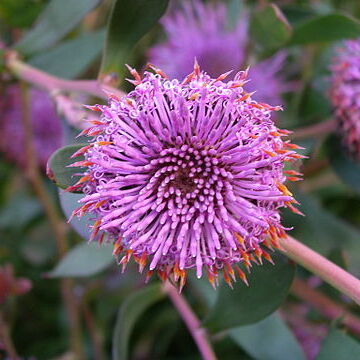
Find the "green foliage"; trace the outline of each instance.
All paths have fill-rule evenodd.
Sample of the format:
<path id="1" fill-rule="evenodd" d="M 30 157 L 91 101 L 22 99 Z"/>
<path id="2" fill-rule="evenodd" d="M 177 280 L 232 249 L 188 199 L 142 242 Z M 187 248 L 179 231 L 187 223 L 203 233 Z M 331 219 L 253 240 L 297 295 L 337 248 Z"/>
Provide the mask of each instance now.
<path id="1" fill-rule="evenodd" d="M 70 186 L 74 185 L 79 179 L 77 174 L 82 173 L 82 167 L 68 167 L 73 163 L 84 160 L 83 156 L 79 156 L 73 159 L 71 157 L 74 153 L 88 144 L 78 144 L 76 145 L 71 145 L 61 148 L 52 154 L 48 161 L 48 166 L 47 173 L 49 178 L 59 187 L 63 189 L 67 189 Z"/>
<path id="2" fill-rule="evenodd" d="M 360 195 L 360 163 L 355 160 L 351 158 L 350 154 L 347 153 L 344 147 L 341 143 L 341 139 L 335 135 L 330 135 L 326 141 L 325 146 L 330 163 L 332 167 L 341 180 L 352 189 Z"/>
<path id="3" fill-rule="evenodd" d="M 50 50 L 38 54 L 29 59 L 29 64 L 58 77 L 71 79 L 79 76 L 93 63 L 100 54 L 105 40 L 105 30 L 100 30 L 82 35 L 74 39 L 67 40 L 54 47 Z"/>
<path id="4" fill-rule="evenodd" d="M 99 2 L 99 0 L 51 0 L 39 17 L 33 27 L 15 46 L 17 50 L 26 55 L 30 55 L 46 49 L 54 44 L 72 30 L 89 11 L 93 9 Z"/>
<path id="5" fill-rule="evenodd" d="M 284 15 L 276 4 L 270 4 L 258 11 L 255 11 L 251 19 L 250 28 L 250 33 L 263 50 L 266 51 L 276 50 L 282 46 L 290 39 L 292 31 L 291 27 Z"/>
<path id="6" fill-rule="evenodd" d="M 70 219 L 74 210 L 81 206 L 78 202 L 83 196 L 83 194 L 76 194 L 64 191 L 59 188 L 59 198 L 62 209 L 66 219 Z M 76 217 L 72 218 L 71 223 L 72 228 L 85 240 L 89 240 L 90 234 L 90 227 L 93 222 L 91 219 L 93 215 L 85 214 L 81 218 Z"/>
<path id="7" fill-rule="evenodd" d="M 154 26 L 165 11 L 168 4 L 168 0 L 133 0 L 130 2 L 126 0 L 115 0 L 113 6 L 108 25 L 106 45 L 103 55 L 101 70 L 101 76 L 112 75 L 117 75 L 119 80 L 123 80 L 125 70 L 125 65 L 129 60 L 132 49 L 141 38 Z"/>
<path id="8" fill-rule="evenodd" d="M 341 39 L 354 38 L 360 36 L 360 25 L 359 21 L 348 16 L 336 13 L 332 14 L 323 15 L 307 20 L 295 27 L 292 38 L 290 43 L 293 45 L 307 44 L 319 42 L 325 42 L 341 40 Z"/>
<path id="9" fill-rule="evenodd" d="M 30 26 L 36 18 L 41 10 L 43 6 L 45 1 L 41 0 L 2 0 L 0 3 L 0 20 L 10 26 L 20 28 L 24 28 Z"/>
<path id="10" fill-rule="evenodd" d="M 261 321 L 257 322 L 256 324 L 244 326 L 232 329 L 228 332 L 231 338 L 257 360 L 305 360 L 304 354 L 293 334 L 279 315 L 280 314 L 275 313 Z"/>
<path id="11" fill-rule="evenodd" d="M 129 296 L 120 308 L 118 314 L 113 335 L 113 345 L 112 350 L 113 360 L 124 360 L 129 359 L 129 343 L 131 334 L 135 325 L 135 324 L 147 309 L 164 298 L 165 294 L 161 289 L 160 284 L 156 283 L 157 284 L 150 285 L 143 289 Z"/>
<path id="12" fill-rule="evenodd" d="M 0 228 L 15 228 L 19 230 L 28 224 L 37 217 L 42 214 L 42 210 L 41 206 L 35 199 L 28 195 L 24 193 L 20 192 L 10 199 L 6 204 L 7 205 L 0 210 Z M 14 220 L 16 217 L 16 225 L 15 227 Z"/>
<path id="13" fill-rule="evenodd" d="M 323 208 L 319 202 L 311 197 L 302 193 L 297 193 L 295 196 L 301 205 L 301 211 L 305 214 L 304 218 L 289 212 L 285 212 L 285 225 L 293 226 L 294 230 L 290 233 L 299 239 L 308 246 L 326 256 L 341 244 L 342 248 L 349 254 L 350 268 L 354 271 L 359 269 L 360 257 L 360 241 L 359 243 L 360 231 L 350 224 Z"/>
<path id="14" fill-rule="evenodd" d="M 47 277 L 52 278 L 75 277 L 85 277 L 94 275 L 102 271 L 112 264 L 114 261 L 112 254 L 112 247 L 107 244 L 100 245 L 95 243 L 90 243 L 82 242 L 70 250 L 60 262 L 56 266 L 54 269 L 47 273 Z"/>
<path id="15" fill-rule="evenodd" d="M 279 254 L 275 254 L 273 257 L 276 266 L 266 262 L 263 266 L 253 266 L 250 274 L 248 278 L 250 285 L 248 288 L 244 283 L 236 282 L 233 290 L 225 283 L 221 283 L 220 287 L 217 291 L 217 300 L 203 324 L 212 332 L 217 332 L 242 325 L 254 323 L 263 319 L 277 309 L 285 300 L 294 276 L 295 266 L 289 262 L 287 258 Z"/>
<path id="16" fill-rule="evenodd" d="M 353 360 L 358 358 L 360 353 L 360 343 L 352 338 L 341 331 L 334 328 L 329 331 L 329 333 L 323 342 L 320 352 L 316 358 L 316 360 Z"/>

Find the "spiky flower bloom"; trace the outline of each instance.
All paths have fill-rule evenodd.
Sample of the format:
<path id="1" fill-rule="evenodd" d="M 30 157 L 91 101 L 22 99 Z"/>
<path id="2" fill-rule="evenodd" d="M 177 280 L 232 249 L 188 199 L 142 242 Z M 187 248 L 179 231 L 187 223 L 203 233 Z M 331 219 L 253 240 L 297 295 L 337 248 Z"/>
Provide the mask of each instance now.
<path id="1" fill-rule="evenodd" d="M 332 85 L 330 91 L 330 95 L 331 99 L 343 138 L 344 143 L 354 157 L 360 160 L 360 39 L 345 42 L 342 48 L 337 49 L 337 56 L 335 57 L 331 68 L 332 72 Z"/>
<path id="2" fill-rule="evenodd" d="M 149 275 L 156 269 L 162 279 L 172 275 L 183 286 L 188 268 L 195 268 L 197 276 L 201 278 L 204 268 L 211 282 L 215 284 L 219 270 L 223 271 L 225 280 L 230 283 L 235 277 L 233 266 L 240 263 L 250 266 L 251 260 L 261 261 L 262 256 L 271 261 L 269 254 L 259 245 L 277 246 L 277 238 L 285 235 L 280 220 L 279 208 L 286 206 L 296 211 L 292 204 L 295 200 L 285 186 L 284 163 L 302 157 L 292 150 L 297 147 L 282 139 L 289 131 L 277 129 L 271 118 L 271 112 L 280 108 L 257 102 L 242 87 L 246 81 L 246 72 L 238 72 L 232 81 L 224 82 L 227 73 L 215 79 L 202 72 L 195 63 L 194 71 L 182 81 L 168 79 L 162 71 L 154 69 L 157 74 L 145 72 L 143 78 L 133 69 L 135 89 L 123 98 L 111 98 L 108 106 L 99 105 L 92 108 L 102 112 L 101 122 L 81 133 L 94 137 L 89 144 L 75 153 L 74 157 L 84 154 L 86 158 L 71 165 L 88 167 L 76 186 L 69 189 L 81 188 L 86 195 L 79 202 L 83 205 L 73 213 L 78 216 L 88 212 L 95 214 L 92 239 L 101 231 L 109 233 L 115 244 L 115 254 L 125 254 L 119 262 L 125 265 L 133 255 L 142 270 L 149 262 Z M 289 170 L 290 180 L 298 180 L 299 173 Z M 246 276 L 239 267 L 234 266 L 240 277 L 246 282 Z"/>
<path id="3" fill-rule="evenodd" d="M 211 76 L 216 77 L 230 69 L 241 70 L 247 62 L 246 55 L 248 44 L 248 17 L 245 12 L 238 19 L 237 23 L 231 28 L 229 24 L 226 6 L 222 3 L 204 3 L 198 0 L 183 2 L 180 8 L 171 12 L 161 20 L 165 30 L 166 40 L 149 50 L 149 61 L 157 65 L 172 78 L 180 79 L 187 75 L 192 69 L 194 58 L 196 58 L 201 68 Z M 284 52 L 280 52 L 272 57 L 256 64 L 251 64 L 249 75 L 251 81 L 244 87 L 248 91 L 257 91 L 254 96 L 256 100 L 272 104 L 281 104 L 281 93 L 289 90 L 289 86 L 285 84 L 279 73 L 282 68 L 286 56 Z"/>
<path id="4" fill-rule="evenodd" d="M 48 94 L 35 88 L 31 88 L 30 93 L 30 114 L 32 122 L 33 137 L 35 149 L 38 161 L 44 169 L 49 156 L 58 148 L 62 145 L 63 139 L 61 122 L 56 113 L 55 107 L 51 99 Z M 23 124 L 22 121 L 22 109 L 20 89 L 18 85 L 13 85 L 3 90 L 5 91 L 0 95 L 0 114 L 1 118 L 0 125 L 1 136 L 0 149 L 9 159 L 16 162 L 20 167 L 26 167 L 26 155 Z"/>

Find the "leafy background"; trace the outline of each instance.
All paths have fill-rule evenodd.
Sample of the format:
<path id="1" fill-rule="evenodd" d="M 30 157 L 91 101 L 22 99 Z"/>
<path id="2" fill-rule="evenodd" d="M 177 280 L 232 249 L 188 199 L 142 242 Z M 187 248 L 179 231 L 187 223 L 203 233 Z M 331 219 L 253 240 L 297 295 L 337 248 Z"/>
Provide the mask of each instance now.
<path id="1" fill-rule="evenodd" d="M 17 275 L 31 279 L 33 287 L 30 292 L 11 301 L 5 308 L 15 346 L 24 359 L 77 359 L 69 348 L 68 324 L 61 296 L 61 279 L 72 279 L 80 325 L 80 340 L 85 359 L 199 359 L 196 347 L 181 320 L 155 279 L 145 286 L 142 276 L 131 265 L 123 275 L 112 257 L 109 246 L 88 245 L 85 240 L 89 238 L 88 219 L 75 220 L 66 233 L 71 250 L 59 261 L 56 252 L 55 239 L 49 222 L 23 171 L 0 155 L 0 262 L 12 264 Z M 237 282 L 232 290 L 222 284 L 216 292 L 203 280 L 189 279 L 183 293 L 201 320 L 220 359 L 256 359 L 260 360 L 305 359 L 303 346 L 319 346 L 318 360 L 358 359 L 360 352 L 359 333 L 348 328 L 340 318 L 325 316 L 321 308 L 315 306 L 291 285 L 294 277 L 360 317 L 360 311 L 349 300 L 282 256 L 275 255 L 276 266 L 269 264 L 255 268 L 249 276 L 250 288 Z M 113 84 L 127 90 L 125 62 L 138 67 L 143 66 L 146 49 L 161 37 L 161 28 L 157 23 L 168 5 L 166 0 L 50 0 L 2 0 L 0 4 L 0 40 L 20 53 L 27 63 L 46 72 L 67 79 L 102 78 L 111 75 Z M 255 56 L 259 59 L 267 58 L 280 49 L 287 49 L 289 59 L 284 69 L 285 76 L 298 84 L 298 89 L 284 96 L 284 110 L 280 119 L 282 127 L 295 129 L 323 122 L 333 115 L 327 96 L 330 57 L 342 39 L 360 37 L 360 4 L 357 0 L 339 1 L 255 1 L 227 0 L 230 24 L 244 7 L 251 9 L 251 24 L 248 36 Z M 284 211 L 285 223 L 295 227 L 291 234 L 356 275 L 360 276 L 360 167 L 344 151 L 336 134 L 328 136 L 319 135 L 299 140 L 309 157 L 302 165 L 306 180 L 293 186 L 305 217 Z M 80 195 L 60 192 L 43 174 L 43 182 L 54 203 L 68 218 Z M 70 174 L 62 172 L 66 151 L 61 151 L 51 159 L 51 168 L 56 169 L 57 181 L 63 185 L 68 183 Z M 74 144 L 76 131 L 63 121 L 69 145 Z M 9 76 L 6 69 L 2 68 L 2 78 Z M 92 103 L 100 100 L 88 99 Z"/>

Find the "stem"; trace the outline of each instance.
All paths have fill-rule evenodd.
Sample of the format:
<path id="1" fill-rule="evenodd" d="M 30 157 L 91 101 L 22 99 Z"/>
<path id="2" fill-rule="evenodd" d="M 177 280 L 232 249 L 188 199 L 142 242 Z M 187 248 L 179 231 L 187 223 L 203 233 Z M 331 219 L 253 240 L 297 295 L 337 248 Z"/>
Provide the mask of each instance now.
<path id="1" fill-rule="evenodd" d="M 93 352 L 93 356 L 94 360 L 104 360 L 105 356 L 102 349 L 102 339 L 96 328 L 96 326 L 93 315 L 89 306 L 89 305 L 84 302 L 83 305 L 83 311 L 85 323 L 92 343 Z"/>
<path id="2" fill-rule="evenodd" d="M 124 94 L 119 90 L 111 87 L 103 83 L 101 83 L 96 80 L 66 80 L 46 73 L 20 61 L 15 54 L 10 54 L 7 58 L 7 67 L 19 78 L 27 82 L 42 88 L 50 92 L 56 90 L 60 90 L 74 92 L 82 92 L 107 100 L 108 97 L 105 91 L 118 96 L 123 96 Z"/>
<path id="3" fill-rule="evenodd" d="M 184 298 L 178 291 L 175 287 L 168 282 L 163 284 L 163 290 L 169 297 L 186 325 L 192 336 L 194 341 L 196 344 L 201 355 L 203 360 L 216 360 L 216 356 L 207 338 L 205 329 L 201 327 L 201 323 L 196 316 Z"/>
<path id="4" fill-rule="evenodd" d="M 291 292 L 299 298 L 304 301 L 308 303 L 320 313 L 332 320 L 336 319 L 341 318 L 341 322 L 356 334 L 360 336 L 360 318 L 352 314 L 348 311 L 340 304 L 332 300 L 320 292 L 310 286 L 304 281 L 298 278 L 295 278 L 291 288 Z"/>
<path id="5" fill-rule="evenodd" d="M 0 312 L 0 338 L 2 341 L 5 349 L 10 358 L 14 360 L 19 359 L 19 357 L 12 341 L 10 336 L 10 332 L 6 322 L 5 321 L 2 312 Z"/>
<path id="6" fill-rule="evenodd" d="M 288 237 L 279 239 L 280 245 L 283 249 L 284 254 L 308 270 L 315 274 L 341 292 L 353 299 L 356 303 L 360 304 L 360 281 L 355 277 L 313 250 L 290 236 L 286 236 Z"/>
<path id="7" fill-rule="evenodd" d="M 44 186 L 39 169 L 33 144 L 33 139 L 32 124 L 30 116 L 30 107 L 27 84 L 21 82 L 22 119 L 24 130 L 24 135 L 25 151 L 27 158 L 27 168 L 26 174 L 39 200 L 43 207 L 55 236 L 57 249 L 59 258 L 63 257 L 67 251 L 66 226 L 63 222 L 58 212 Z M 81 339 L 81 328 L 77 301 L 73 291 L 73 281 L 69 279 L 62 279 L 60 282 L 63 301 L 66 309 L 69 323 L 70 337 L 71 346 L 72 350 L 79 360 L 84 359 L 84 356 Z"/>
<path id="8" fill-rule="evenodd" d="M 292 139 L 297 140 L 325 135 L 335 130 L 336 128 L 337 123 L 336 119 L 332 118 L 314 125 L 309 126 L 301 128 L 295 129 L 293 134 L 291 136 Z"/>

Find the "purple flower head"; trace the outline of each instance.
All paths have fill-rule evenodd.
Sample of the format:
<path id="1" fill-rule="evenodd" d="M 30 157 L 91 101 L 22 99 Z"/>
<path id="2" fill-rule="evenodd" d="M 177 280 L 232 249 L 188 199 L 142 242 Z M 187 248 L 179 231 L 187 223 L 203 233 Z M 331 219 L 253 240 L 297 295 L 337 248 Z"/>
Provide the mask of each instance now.
<path id="1" fill-rule="evenodd" d="M 201 277 L 205 269 L 212 284 L 216 283 L 218 272 L 222 269 L 226 282 L 236 278 L 233 265 L 241 278 L 246 281 L 245 275 L 236 264 L 243 263 L 250 267 L 250 260 L 261 261 L 262 256 L 271 261 L 269 254 L 259 245 L 277 246 L 277 238 L 285 234 L 280 221 L 279 208 L 286 206 L 296 211 L 292 205 L 295 201 L 283 183 L 286 179 L 283 170 L 285 161 L 293 161 L 301 156 L 292 151 L 296 146 L 282 139 L 289 132 L 277 128 L 271 119 L 271 112 L 280 108 L 256 102 L 242 88 L 246 80 L 246 72 L 238 72 L 231 81 L 223 82 L 227 73 L 214 80 L 195 64 L 194 71 L 182 81 L 168 79 L 162 71 L 155 69 L 156 74 L 146 71 L 143 78 L 133 69 L 135 89 L 123 98 L 110 98 L 108 106 L 97 105 L 95 109 L 102 112 L 101 123 L 83 132 L 91 136 L 96 134 L 90 144 L 75 154 L 85 153 L 85 160 L 72 165 L 88 167 L 77 186 L 81 186 L 85 195 L 79 202 L 83 205 L 73 214 L 94 213 L 96 220 L 93 229 L 93 239 L 99 231 L 108 233 L 115 244 L 115 254 L 125 254 L 119 262 L 125 265 L 133 255 L 142 270 L 148 264 L 149 275 L 156 269 L 162 279 L 170 276 L 184 284 L 187 269 L 195 268 L 197 277 Z M 298 173 L 289 170 L 290 180 L 297 180 Z"/>
<path id="2" fill-rule="evenodd" d="M 246 57 L 248 22 L 248 17 L 246 13 L 241 16 L 233 28 L 229 28 L 226 7 L 224 3 L 206 4 L 198 0 L 184 1 L 181 8 L 169 13 L 162 21 L 166 35 L 166 41 L 154 46 L 149 53 L 149 60 L 161 68 L 172 78 L 184 78 L 192 69 L 194 58 L 196 58 L 201 68 L 211 76 L 216 77 L 230 69 L 241 70 L 247 61 Z M 281 52 L 266 60 L 251 66 L 250 73 L 251 81 L 245 87 L 247 91 L 256 91 L 255 98 L 260 101 L 272 104 L 281 104 L 281 93 L 289 89 L 278 74 L 282 67 L 285 59 L 285 53 Z"/>
<path id="3" fill-rule="evenodd" d="M 62 145 L 63 139 L 61 123 L 56 113 L 55 107 L 51 99 L 48 94 L 33 87 L 30 91 L 31 116 L 35 150 L 40 165 L 45 169 L 48 158 L 51 154 Z M 0 143 L 0 151 L 4 152 L 7 157 L 22 167 L 26 167 L 26 152 L 24 142 L 24 133 L 22 121 L 22 109 L 20 93 L 20 89 L 18 85 L 13 85 L 4 90 L 4 94 L 1 94 L 0 105 L 0 113 L 1 119 L 0 126 L 0 130 L 2 134 L 2 139 Z"/>
<path id="4" fill-rule="evenodd" d="M 331 99 L 343 138 L 344 143 L 352 155 L 360 160 L 360 39 L 345 42 L 343 47 L 338 49 L 331 68 L 332 72 L 332 85 L 330 91 L 330 95 Z"/>

